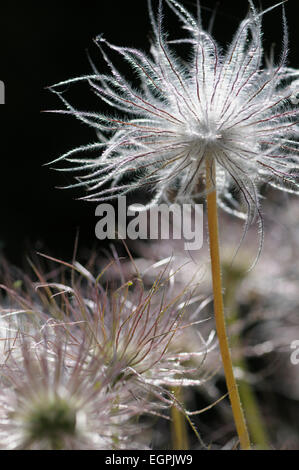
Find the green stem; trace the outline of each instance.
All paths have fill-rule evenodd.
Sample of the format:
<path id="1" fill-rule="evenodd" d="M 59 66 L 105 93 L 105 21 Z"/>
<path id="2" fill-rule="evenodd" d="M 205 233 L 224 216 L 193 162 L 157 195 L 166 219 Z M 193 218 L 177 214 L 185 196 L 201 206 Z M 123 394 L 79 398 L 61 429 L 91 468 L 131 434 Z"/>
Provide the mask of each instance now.
<path id="1" fill-rule="evenodd" d="M 189 450 L 188 439 L 186 421 L 185 417 L 179 409 L 174 405 L 171 410 L 172 422 L 172 441 L 174 450 Z M 175 387 L 173 392 L 178 402 L 182 403 L 182 391 L 181 387 Z"/>
<path id="2" fill-rule="evenodd" d="M 216 195 L 215 182 L 216 177 L 214 160 L 206 158 L 206 179 L 207 203 L 211 264 L 213 288 L 215 321 L 219 344 L 223 365 L 225 377 L 235 423 L 240 442 L 241 449 L 246 450 L 250 450 L 250 442 L 245 420 L 242 409 L 236 381 L 234 376 L 225 323 L 222 289 L 220 260 L 219 243 L 218 214 L 217 199 Z"/>

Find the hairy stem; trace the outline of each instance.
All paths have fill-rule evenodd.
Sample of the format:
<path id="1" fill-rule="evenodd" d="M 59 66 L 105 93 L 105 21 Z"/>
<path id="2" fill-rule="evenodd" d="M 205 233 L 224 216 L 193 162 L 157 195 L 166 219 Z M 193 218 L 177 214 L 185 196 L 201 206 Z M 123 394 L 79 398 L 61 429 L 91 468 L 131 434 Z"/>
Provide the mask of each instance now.
<path id="1" fill-rule="evenodd" d="M 208 220 L 211 262 L 214 304 L 214 310 L 216 327 L 219 344 L 223 365 L 227 387 L 237 432 L 239 437 L 241 449 L 246 450 L 250 450 L 250 442 L 245 420 L 241 405 L 240 399 L 236 382 L 234 375 L 226 330 L 222 289 L 221 271 L 219 245 L 218 214 L 215 178 L 216 178 L 215 169 L 215 162 L 206 158 L 206 179 L 207 201 Z"/>

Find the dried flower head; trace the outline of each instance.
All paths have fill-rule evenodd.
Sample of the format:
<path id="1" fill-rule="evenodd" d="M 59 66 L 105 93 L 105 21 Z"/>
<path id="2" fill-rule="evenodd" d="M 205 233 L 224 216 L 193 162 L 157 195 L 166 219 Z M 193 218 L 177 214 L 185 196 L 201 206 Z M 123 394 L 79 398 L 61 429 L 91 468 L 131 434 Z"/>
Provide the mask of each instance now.
<path id="1" fill-rule="evenodd" d="M 113 259 L 96 277 L 78 262 L 71 264 L 59 262 L 59 268 L 46 275 L 36 270 L 39 282 L 22 281 L 23 287 L 0 286 L 4 293 L 1 310 L 0 337 L 2 346 L 0 366 L 0 439 L 2 448 L 25 449 L 107 449 L 112 448 L 127 449 L 147 447 L 141 425 L 133 418 L 148 415 L 168 417 L 168 410 L 174 404 L 182 409 L 171 390 L 175 386 L 193 386 L 207 381 L 208 373 L 198 374 L 198 365 L 203 362 L 211 346 L 200 337 L 200 347 L 196 350 L 184 349 L 184 337 L 190 329 L 196 330 L 203 319 L 197 318 L 202 306 L 194 300 L 195 310 L 192 315 L 187 308 L 191 293 L 185 289 L 173 296 L 171 286 L 174 275 L 166 262 L 150 288 L 146 289 L 138 272 L 129 282 L 124 279 L 125 273 L 119 259 Z M 118 281 L 109 281 L 109 267 L 118 273 Z"/>
<path id="2" fill-rule="evenodd" d="M 172 347 L 186 331 L 202 322 L 203 318 L 198 317 L 201 310 L 201 303 L 193 299 L 193 311 L 188 306 L 194 290 L 191 285 L 182 289 L 172 297 L 171 285 L 176 275 L 171 269 L 169 262 L 162 263 L 160 269 L 151 285 L 146 290 L 141 274 L 137 272 L 126 282 L 124 278 L 124 270 L 118 258 L 110 263 L 97 277 L 77 262 L 72 268 L 78 271 L 73 276 L 73 285 L 51 282 L 39 286 L 43 289 L 50 289 L 55 292 L 55 309 L 53 310 L 55 317 L 71 335 L 73 348 L 81 349 L 83 343 L 89 352 L 86 359 L 88 364 L 89 358 L 100 357 L 105 368 L 116 371 L 116 375 L 122 380 L 127 380 L 133 376 L 138 380 L 150 385 L 168 386 L 181 385 L 199 385 L 198 368 L 191 368 L 188 364 L 192 356 L 199 357 L 203 360 L 207 353 L 207 346 L 201 339 L 199 350 L 189 353 Z M 119 278 L 117 282 L 108 282 L 110 264 L 116 265 Z M 106 276 L 106 288 L 101 276 Z"/>
<path id="3" fill-rule="evenodd" d="M 163 28 L 162 0 L 160 0 L 156 18 L 149 0 L 149 11 L 154 37 L 149 57 L 137 49 L 115 46 L 99 35 L 97 43 L 111 72 L 107 75 L 98 73 L 94 66 L 94 74 L 65 81 L 51 88 L 61 99 L 68 109 L 63 113 L 72 114 L 98 131 L 100 142 L 74 149 L 56 160 L 63 160 L 78 165 L 71 170 L 83 170 L 77 186 L 86 186 L 90 193 L 85 200 L 104 200 L 146 185 L 152 189 L 154 194 L 150 204 L 155 204 L 162 200 L 191 200 L 205 191 L 204 165 L 208 161 L 215 161 L 218 202 L 225 209 L 247 220 L 247 227 L 259 213 L 259 186 L 265 182 L 284 191 L 298 193 L 298 107 L 297 94 L 298 72 L 286 66 L 288 41 L 285 15 L 283 10 L 283 44 L 280 61 L 276 64 L 263 65 L 262 28 L 261 21 L 264 14 L 276 6 L 259 13 L 251 0 L 249 0 L 250 13 L 241 23 L 228 49 L 224 52 L 210 34 L 203 29 L 201 23 L 176 0 L 164 0 L 178 17 L 187 36 L 181 39 L 169 40 Z M 84 81 L 88 82 L 95 94 L 112 107 L 114 113 L 110 116 L 76 110 L 59 91 L 59 86 Z M 140 86 L 138 90 L 125 79 L 109 59 L 106 49 L 119 53 L 139 76 Z M 190 48 L 189 61 L 182 61 L 176 52 L 181 43 Z M 93 151 L 102 155 L 93 158 L 75 158 L 75 154 Z M 115 111 L 121 111 L 125 117 L 118 117 Z"/>
<path id="4" fill-rule="evenodd" d="M 115 377 L 103 369 L 100 358 L 96 359 L 86 367 L 86 352 L 82 347 L 79 353 L 72 347 L 70 339 L 56 329 L 48 337 L 46 330 L 52 330 L 53 325 L 40 331 L 36 330 L 35 336 L 19 333 L 19 345 L 6 349 L 6 359 L 0 370 L 1 391 L 0 396 L 0 448 L 5 449 L 46 449 L 50 450 L 73 449 L 98 449 L 129 448 L 130 444 L 125 442 L 133 435 L 129 421 L 136 413 L 137 406 L 130 408 L 127 400 L 128 394 L 120 394 L 120 388 L 112 390 L 111 385 Z M 126 396 L 126 402 L 121 400 Z"/>

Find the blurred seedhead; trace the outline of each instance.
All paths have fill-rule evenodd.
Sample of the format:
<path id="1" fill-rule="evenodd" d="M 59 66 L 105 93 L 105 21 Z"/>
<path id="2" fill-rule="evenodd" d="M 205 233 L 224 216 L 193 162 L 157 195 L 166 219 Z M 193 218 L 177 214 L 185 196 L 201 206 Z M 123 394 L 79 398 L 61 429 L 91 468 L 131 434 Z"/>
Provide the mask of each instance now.
<path id="1" fill-rule="evenodd" d="M 103 269 L 98 263 L 90 263 L 85 267 L 76 261 L 69 263 L 50 259 L 51 268 L 43 271 L 32 264 L 36 281 L 20 272 L 12 275 L 12 271 L 4 262 L 1 277 L 1 365 L 0 371 L 1 393 L 0 435 L 3 448 L 20 449 L 137 448 L 146 448 L 150 441 L 150 420 L 144 416 L 169 418 L 169 409 L 176 405 L 191 423 L 190 414 L 174 395 L 173 388 L 179 386 L 198 386 L 207 381 L 210 376 L 202 367 L 208 353 L 214 346 L 213 332 L 206 342 L 200 332 L 205 304 L 192 283 L 174 294 L 173 287 L 178 270 L 174 270 L 170 261 L 163 263 L 152 284 L 145 287 L 142 276 L 135 265 L 135 274 L 128 279 L 128 272 L 119 258 L 113 256 Z M 193 336 L 192 347 L 184 348 Z"/>

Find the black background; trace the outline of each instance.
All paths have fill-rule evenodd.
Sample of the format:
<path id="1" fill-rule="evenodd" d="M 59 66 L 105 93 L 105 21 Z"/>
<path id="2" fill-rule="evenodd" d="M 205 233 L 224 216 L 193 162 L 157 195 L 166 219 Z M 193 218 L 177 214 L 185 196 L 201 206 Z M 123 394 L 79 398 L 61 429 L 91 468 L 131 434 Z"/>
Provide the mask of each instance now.
<path id="1" fill-rule="evenodd" d="M 59 109 L 61 103 L 44 87 L 66 79 L 89 73 L 91 69 L 86 54 L 87 49 L 96 63 L 99 53 L 91 40 L 101 33 L 113 43 L 137 47 L 147 51 L 150 34 L 150 26 L 147 11 L 146 0 L 122 1 L 87 1 L 57 2 L 52 0 L 45 2 L 1 2 L 0 21 L 0 78 L 6 85 L 6 104 L 0 107 L 0 148 L 1 154 L 0 221 L 1 225 L 0 242 L 5 255 L 15 263 L 19 263 L 26 251 L 38 249 L 67 260 L 71 255 L 77 228 L 80 227 L 80 246 L 100 246 L 100 242 L 96 241 L 94 233 L 95 219 L 94 212 L 96 204 L 75 200 L 79 193 L 55 188 L 73 182 L 72 175 L 60 174 L 43 165 L 69 149 L 95 140 L 95 133 L 73 118 L 40 112 L 49 109 Z M 230 42 L 232 35 L 248 10 L 247 0 L 231 1 L 207 1 L 202 1 L 204 22 L 206 26 L 215 4 L 219 4 L 214 29 L 214 38 L 224 46 Z M 286 5 L 290 37 L 289 66 L 298 67 L 298 31 L 299 11 L 298 0 L 289 0 Z M 274 42 L 279 53 L 282 37 L 281 9 L 279 8 L 266 15 L 264 22 L 264 44 L 267 51 Z M 85 88 L 84 93 L 76 96 L 76 105 L 82 109 L 97 109 L 103 111 L 103 104 Z M 167 17 L 167 29 L 173 27 L 174 35 L 178 27 L 171 12 Z M 265 0 L 260 3 L 264 9 L 275 2 Z M 195 4 L 192 0 L 181 2 L 189 8 Z"/>

